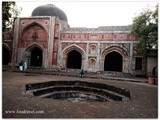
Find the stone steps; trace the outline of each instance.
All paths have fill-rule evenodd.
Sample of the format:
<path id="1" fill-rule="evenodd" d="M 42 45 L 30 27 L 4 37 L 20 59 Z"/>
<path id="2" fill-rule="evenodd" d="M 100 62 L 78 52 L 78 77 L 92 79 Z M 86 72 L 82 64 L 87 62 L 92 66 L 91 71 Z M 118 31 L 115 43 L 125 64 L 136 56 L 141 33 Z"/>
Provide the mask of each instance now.
<path id="1" fill-rule="evenodd" d="M 34 92 L 33 93 L 34 96 L 42 96 L 49 93 L 60 92 L 65 92 L 76 91 L 81 93 L 82 92 L 93 94 L 99 94 L 97 95 L 102 96 L 107 99 L 108 99 L 108 98 L 113 100 L 116 101 L 122 101 L 122 97 L 119 96 L 103 90 L 93 89 L 95 88 L 82 87 L 78 86 L 80 87 L 70 87 L 66 86 L 68 87 L 57 87 L 49 88 L 41 90 L 40 90 Z"/>
<path id="2" fill-rule="evenodd" d="M 92 82 L 80 81 L 75 81 L 77 80 L 73 81 L 66 81 L 60 80 L 58 81 L 51 81 L 38 83 L 32 84 L 26 84 L 26 91 L 29 90 L 39 89 L 39 88 L 41 89 L 46 87 L 59 86 L 83 86 L 90 87 L 94 88 L 107 90 L 117 92 L 115 93 L 121 94 L 128 97 L 130 96 L 130 92 L 129 91 L 122 88 L 120 88 L 113 86 L 105 84 Z"/>
<path id="3" fill-rule="evenodd" d="M 37 97 L 44 98 L 50 98 L 57 99 L 61 98 L 59 99 L 63 98 L 61 99 L 73 98 L 77 98 L 81 97 L 82 98 L 86 98 L 95 99 L 95 100 L 103 102 L 108 101 L 113 101 L 113 100 L 107 97 L 102 96 L 98 94 L 86 92 L 72 91 L 55 91 L 54 93 L 50 93 L 39 96 Z"/>
<path id="4" fill-rule="evenodd" d="M 55 96 L 55 93 L 58 94 L 66 92 L 67 95 L 71 94 L 71 92 L 75 92 L 88 94 L 93 96 L 97 96 L 98 97 L 106 100 L 107 101 L 120 101 L 129 100 L 131 99 L 130 94 L 131 93 L 127 90 L 126 90 L 112 86 L 106 85 L 107 84 L 94 83 L 79 81 L 50 81 L 48 82 L 39 83 L 31 84 L 27 84 L 26 87 L 26 93 L 32 95 L 41 97 L 54 96 Z"/>

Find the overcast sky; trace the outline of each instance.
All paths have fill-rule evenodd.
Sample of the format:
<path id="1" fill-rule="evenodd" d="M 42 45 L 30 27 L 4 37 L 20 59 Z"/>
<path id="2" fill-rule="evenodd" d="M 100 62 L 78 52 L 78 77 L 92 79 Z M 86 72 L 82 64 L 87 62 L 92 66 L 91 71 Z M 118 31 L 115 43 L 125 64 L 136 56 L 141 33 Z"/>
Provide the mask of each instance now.
<path id="1" fill-rule="evenodd" d="M 81 2 L 75 2 L 71 1 L 66 2 L 62 1 L 56 2 L 16 2 L 17 6 L 22 7 L 23 10 L 22 11 L 20 17 L 29 17 L 34 9 L 35 8 L 41 5 L 49 4 L 53 4 L 55 5 L 66 13 L 70 27 L 87 27 L 91 28 L 101 26 L 112 26 L 131 25 L 132 23 L 133 17 L 137 16 L 140 12 L 148 8 L 154 10 L 156 5 L 159 3 L 155 0 L 151 2 L 147 1 L 149 2 L 140 1 L 136 0 L 136 2 L 118 1 L 111 2 L 111 1 L 102 2 L 95 1 L 97 2 Z"/>

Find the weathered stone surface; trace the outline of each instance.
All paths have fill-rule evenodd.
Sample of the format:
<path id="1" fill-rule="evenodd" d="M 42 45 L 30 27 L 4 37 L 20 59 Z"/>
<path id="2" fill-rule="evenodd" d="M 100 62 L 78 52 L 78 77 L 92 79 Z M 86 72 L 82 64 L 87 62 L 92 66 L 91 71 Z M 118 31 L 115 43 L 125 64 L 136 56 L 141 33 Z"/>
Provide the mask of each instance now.
<path id="1" fill-rule="evenodd" d="M 131 30 L 131 26 L 101 26 L 97 28 L 71 28 L 66 21 L 62 20 L 56 16 L 33 16 L 29 17 L 18 18 L 15 22 L 14 26 L 13 39 L 13 46 L 10 50 L 12 54 L 12 65 L 17 64 L 21 59 L 25 58 L 26 53 L 29 55 L 27 59 L 27 63 L 30 63 L 30 57 L 33 49 L 37 47 L 42 50 L 43 57 L 42 60 L 42 67 L 48 68 L 54 66 L 60 66 L 67 69 L 67 58 L 69 53 L 74 50 L 78 51 L 81 55 L 82 58 L 81 61 L 82 64 L 81 69 L 92 72 L 104 71 L 105 60 L 105 56 L 110 53 L 115 52 L 119 53 L 122 57 L 122 68 L 123 68 L 121 72 L 133 74 L 137 74 L 144 73 L 145 67 L 145 63 L 143 58 L 143 62 L 142 69 L 137 71 L 135 69 L 135 59 L 138 55 L 138 57 L 143 57 L 143 55 L 138 53 L 140 52 L 136 50 L 136 45 L 139 41 L 139 39 L 134 37 L 129 34 Z M 5 39 L 10 38 L 6 33 L 4 36 Z M 20 50 L 24 50 L 21 53 Z"/>

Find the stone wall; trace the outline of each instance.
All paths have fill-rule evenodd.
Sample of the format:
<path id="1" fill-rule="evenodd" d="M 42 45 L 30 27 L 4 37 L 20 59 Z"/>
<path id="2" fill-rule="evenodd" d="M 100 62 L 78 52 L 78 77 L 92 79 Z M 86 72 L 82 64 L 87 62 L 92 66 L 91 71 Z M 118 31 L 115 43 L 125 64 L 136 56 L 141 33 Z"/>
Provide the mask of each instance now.
<path id="1" fill-rule="evenodd" d="M 23 59 L 24 59 L 28 60 L 30 56 L 27 56 L 31 53 L 32 49 L 32 48 L 37 47 L 42 50 L 43 54 L 42 67 L 47 67 L 52 65 L 53 54 L 54 32 L 55 21 L 55 17 L 30 17 L 26 18 L 19 18 L 15 20 L 14 29 L 13 48 L 12 61 L 12 65 L 17 64 Z M 28 61 L 27 61 L 28 63 L 30 62 Z"/>
<path id="2" fill-rule="evenodd" d="M 110 26 L 94 28 L 69 28 L 67 24 L 55 17 L 31 17 L 27 18 L 18 18 L 15 22 L 13 46 L 12 63 L 14 64 L 18 63 L 22 59 L 30 56 L 32 48 L 36 47 L 40 48 L 43 52 L 43 63 L 42 67 L 48 68 L 58 66 L 66 67 L 67 56 L 70 51 L 75 50 L 79 52 L 82 56 L 82 69 L 92 72 L 104 71 L 105 56 L 111 52 L 115 52 L 119 53 L 122 57 L 122 72 L 128 74 L 139 74 L 135 69 L 135 57 L 134 52 L 135 46 L 139 41 L 139 39 L 134 37 L 130 35 L 131 26 Z M 144 73 L 144 66 L 143 65 L 143 69 L 139 72 Z"/>
<path id="3" fill-rule="evenodd" d="M 158 66 L 158 60 L 157 56 L 148 56 L 147 59 L 147 75 L 151 75 L 150 74 L 152 75 L 152 71 L 155 66 L 159 67 Z"/>

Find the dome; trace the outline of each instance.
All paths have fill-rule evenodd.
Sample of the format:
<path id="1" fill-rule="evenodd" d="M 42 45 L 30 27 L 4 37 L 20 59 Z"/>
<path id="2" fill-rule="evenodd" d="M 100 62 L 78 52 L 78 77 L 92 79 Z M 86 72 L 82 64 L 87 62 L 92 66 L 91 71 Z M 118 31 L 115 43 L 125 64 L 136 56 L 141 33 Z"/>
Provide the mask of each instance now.
<path id="1" fill-rule="evenodd" d="M 60 20 L 66 21 L 67 23 L 67 17 L 65 13 L 60 9 L 54 5 L 50 4 L 46 4 L 48 5 L 43 5 L 38 7 L 33 10 L 32 15 L 33 16 L 58 16 Z"/>

